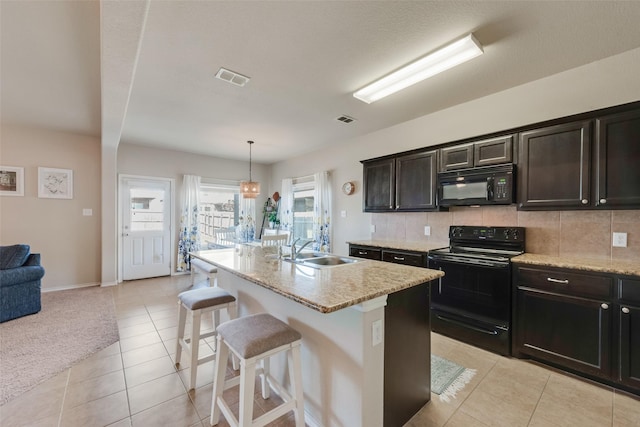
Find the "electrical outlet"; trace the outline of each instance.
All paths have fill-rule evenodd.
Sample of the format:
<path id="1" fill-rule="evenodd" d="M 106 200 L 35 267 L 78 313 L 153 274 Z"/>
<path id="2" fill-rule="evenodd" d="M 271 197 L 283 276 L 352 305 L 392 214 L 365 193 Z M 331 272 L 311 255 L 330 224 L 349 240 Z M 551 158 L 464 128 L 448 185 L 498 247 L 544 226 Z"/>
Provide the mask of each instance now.
<path id="1" fill-rule="evenodd" d="M 379 319 L 372 322 L 372 346 L 375 346 L 382 343 L 383 338 L 382 325 L 382 320 Z"/>
<path id="2" fill-rule="evenodd" d="M 341 212 L 341 216 L 342 218 L 346 218 L 347 216 L 347 212 L 346 210 L 342 210 Z"/>
<path id="3" fill-rule="evenodd" d="M 424 235 L 426 236 L 430 236 L 431 234 L 431 227 L 429 226 L 425 226 L 424 229 Z"/>
<path id="4" fill-rule="evenodd" d="M 371 233 L 375 233 L 376 231 L 376 226 L 372 224 L 371 226 L 370 224 L 370 231 Z"/>
<path id="5" fill-rule="evenodd" d="M 623 232 L 613 232 L 613 239 L 612 246 L 615 247 L 627 247 L 627 233 Z"/>
<path id="6" fill-rule="evenodd" d="M 85 207 L 82 211 L 83 216 L 92 216 L 92 209 L 86 208 Z"/>

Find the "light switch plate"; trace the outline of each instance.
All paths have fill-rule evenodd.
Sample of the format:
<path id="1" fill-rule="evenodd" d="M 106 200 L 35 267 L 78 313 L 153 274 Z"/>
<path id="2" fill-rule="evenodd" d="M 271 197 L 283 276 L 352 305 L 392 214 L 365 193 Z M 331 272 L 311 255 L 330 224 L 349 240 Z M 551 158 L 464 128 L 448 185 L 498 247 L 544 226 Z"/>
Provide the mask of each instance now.
<path id="1" fill-rule="evenodd" d="M 82 211 L 83 216 L 92 216 L 92 209 L 84 208 Z"/>
<path id="2" fill-rule="evenodd" d="M 623 232 L 613 232 L 613 239 L 612 246 L 615 247 L 627 247 L 627 233 Z"/>
<path id="3" fill-rule="evenodd" d="M 375 233 L 376 231 L 376 226 L 372 224 L 371 226 L 370 224 L 370 231 L 371 233 Z"/>
<path id="4" fill-rule="evenodd" d="M 346 210 L 342 210 L 341 212 L 341 216 L 342 218 L 346 218 L 347 216 L 347 212 Z"/>
<path id="5" fill-rule="evenodd" d="M 424 235 L 426 236 L 430 236 L 431 234 L 431 227 L 429 226 L 425 226 L 424 229 Z"/>

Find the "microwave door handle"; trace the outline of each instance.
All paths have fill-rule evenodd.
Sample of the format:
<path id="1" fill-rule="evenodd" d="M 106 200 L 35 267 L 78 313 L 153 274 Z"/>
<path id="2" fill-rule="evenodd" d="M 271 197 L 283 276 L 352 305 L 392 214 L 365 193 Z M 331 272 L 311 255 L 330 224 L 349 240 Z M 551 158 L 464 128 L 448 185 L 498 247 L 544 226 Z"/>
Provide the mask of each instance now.
<path id="1" fill-rule="evenodd" d="M 490 201 L 494 199 L 493 190 L 493 180 L 492 178 L 488 178 L 487 181 L 487 200 Z"/>

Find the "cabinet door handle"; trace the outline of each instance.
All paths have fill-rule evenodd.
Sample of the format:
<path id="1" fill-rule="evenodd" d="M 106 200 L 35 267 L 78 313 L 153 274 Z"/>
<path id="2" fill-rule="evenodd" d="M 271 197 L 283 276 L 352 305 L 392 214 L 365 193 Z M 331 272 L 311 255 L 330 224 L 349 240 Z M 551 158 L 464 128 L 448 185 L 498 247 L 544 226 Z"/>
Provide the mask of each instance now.
<path id="1" fill-rule="evenodd" d="M 588 204 L 588 199 L 583 199 L 582 198 L 581 203 L 584 205 Z"/>
<path id="2" fill-rule="evenodd" d="M 609 305 L 605 303 L 602 303 L 601 306 L 602 309 L 607 310 L 609 307 Z"/>
<path id="3" fill-rule="evenodd" d="M 604 198 L 600 199 L 600 204 L 606 204 L 607 202 L 608 201 Z"/>
<path id="4" fill-rule="evenodd" d="M 622 307 L 621 311 L 626 314 L 628 314 L 630 311 L 630 309 L 626 307 Z"/>
<path id="5" fill-rule="evenodd" d="M 394 256 L 394 260 L 403 261 L 406 259 L 404 257 L 400 257 Z"/>
<path id="6" fill-rule="evenodd" d="M 568 284 L 569 282 L 568 280 L 564 279 L 565 280 L 559 279 L 557 279 L 548 277 L 547 280 L 547 281 L 555 283 L 564 284 Z"/>
<path id="7" fill-rule="evenodd" d="M 368 251 L 359 251 L 358 254 L 361 255 L 367 255 L 368 253 Z"/>

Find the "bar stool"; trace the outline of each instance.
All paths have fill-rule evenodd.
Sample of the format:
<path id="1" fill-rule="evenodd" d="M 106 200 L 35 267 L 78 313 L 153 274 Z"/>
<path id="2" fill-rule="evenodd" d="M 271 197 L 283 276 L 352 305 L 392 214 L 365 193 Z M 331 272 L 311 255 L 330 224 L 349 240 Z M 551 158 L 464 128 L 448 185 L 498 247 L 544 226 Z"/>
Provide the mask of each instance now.
<path id="1" fill-rule="evenodd" d="M 210 424 L 217 426 L 221 412 L 231 426 L 252 427 L 260 427 L 269 423 L 293 410 L 297 427 L 305 427 L 300 352 L 301 334 L 283 322 L 268 314 L 264 313 L 248 316 L 225 322 L 218 327 L 217 346 L 217 355 L 215 366 Z M 282 397 L 284 403 L 253 420 L 253 401 L 256 374 L 261 376 L 262 398 L 269 399 L 270 386 Z M 289 374 L 293 397 L 269 374 L 269 358 L 274 355 L 287 350 Z M 239 420 L 235 418 L 223 396 L 223 391 L 240 384 L 239 397 Z M 240 360 L 240 375 L 225 381 L 225 372 L 229 355 L 229 351 Z M 260 360 L 261 366 L 256 365 Z"/>
<path id="2" fill-rule="evenodd" d="M 200 340 L 217 335 L 217 327 L 220 323 L 220 311 L 226 309 L 230 319 L 235 319 L 237 315 L 236 298 L 220 287 L 208 287 L 183 292 L 178 295 L 179 313 L 178 332 L 175 363 L 178 367 L 180 363 L 182 350 L 188 353 L 191 359 L 189 390 L 194 389 L 195 385 L 198 365 L 203 364 L 215 359 L 215 354 L 198 359 Z M 200 333 L 202 314 L 212 313 L 213 331 L 204 334 Z M 190 314 L 192 323 L 191 338 L 185 338 L 185 329 L 187 314 Z"/>
<path id="3" fill-rule="evenodd" d="M 191 286 L 193 287 L 195 280 L 195 274 L 199 271 L 206 275 L 209 280 L 209 286 L 213 287 L 217 285 L 216 281 L 217 269 L 214 265 L 199 259 L 195 258 L 190 258 L 190 266 Z"/>

